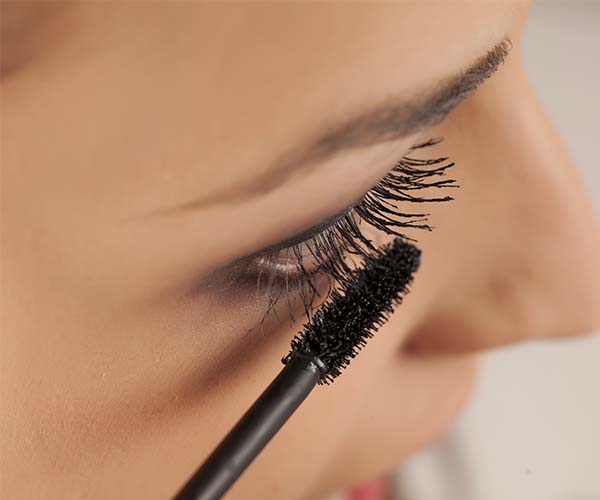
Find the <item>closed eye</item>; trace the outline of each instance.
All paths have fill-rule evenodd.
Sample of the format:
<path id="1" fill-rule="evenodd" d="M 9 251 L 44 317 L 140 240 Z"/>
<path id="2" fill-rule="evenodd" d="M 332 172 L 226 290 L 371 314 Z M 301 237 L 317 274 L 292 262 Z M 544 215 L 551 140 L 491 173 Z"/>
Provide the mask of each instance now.
<path id="1" fill-rule="evenodd" d="M 457 187 L 455 180 L 445 177 L 446 171 L 454 165 L 446 156 L 427 160 L 414 158 L 411 154 L 415 150 L 437 145 L 442 139 L 433 139 L 414 146 L 399 160 L 391 171 L 357 201 L 313 227 L 285 240 L 275 243 L 223 267 L 209 278 L 212 287 L 217 281 L 221 287 L 240 286 L 252 286 L 258 295 L 266 294 L 268 298 L 268 313 L 283 298 L 291 299 L 293 295 L 299 294 L 302 299 L 305 313 L 309 315 L 319 294 L 316 280 L 327 277 L 331 288 L 335 281 L 344 281 L 355 266 L 346 258 L 351 255 L 359 258 L 372 257 L 378 252 L 378 248 L 364 231 L 366 227 L 407 240 L 412 240 L 403 231 L 408 228 L 430 230 L 427 220 L 428 213 L 405 211 L 406 204 L 449 201 L 453 199 L 450 195 L 436 196 L 421 196 L 416 193 L 424 189 L 435 189 Z"/>

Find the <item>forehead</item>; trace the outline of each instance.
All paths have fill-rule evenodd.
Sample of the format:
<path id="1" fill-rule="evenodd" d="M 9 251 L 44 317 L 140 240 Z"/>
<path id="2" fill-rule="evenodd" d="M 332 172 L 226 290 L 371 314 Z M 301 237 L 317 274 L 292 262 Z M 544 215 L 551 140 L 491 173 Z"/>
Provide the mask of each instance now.
<path id="1" fill-rule="evenodd" d="M 467 66 L 507 34 L 518 10 L 508 2 L 443 2 L 337 3 L 277 3 L 180 6 L 174 24 L 163 21 L 176 35 L 177 42 L 166 42 L 159 50 L 179 68 L 185 67 L 191 85 L 183 91 L 192 103 L 197 102 L 207 116 L 215 117 L 206 133 L 213 136 L 215 147 L 224 139 L 232 145 L 244 144 L 247 155 L 260 159 L 266 137 L 270 142 L 270 154 L 275 154 L 278 148 L 309 135 L 320 124 L 331 122 L 362 106 L 381 101 L 385 96 L 406 94 L 407 98 Z M 222 151 L 216 151 L 215 158 L 222 158 Z"/>

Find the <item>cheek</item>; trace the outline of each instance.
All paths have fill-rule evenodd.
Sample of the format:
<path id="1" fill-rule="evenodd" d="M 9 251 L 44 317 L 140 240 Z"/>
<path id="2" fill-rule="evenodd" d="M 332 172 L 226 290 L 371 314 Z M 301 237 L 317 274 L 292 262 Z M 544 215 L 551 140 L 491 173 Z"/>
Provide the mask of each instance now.
<path id="1" fill-rule="evenodd" d="M 221 304 L 196 302 L 174 307 L 151 305 L 149 311 L 110 311 L 103 315 L 101 304 L 87 304 L 86 310 L 68 302 L 58 291 L 36 306 L 3 315 L 3 325 L 11 335 L 2 336 L 0 391 L 10 406 L 0 413 L 3 481 L 9 496 L 28 497 L 43 489 L 47 498 L 79 497 L 84 498 L 166 498 L 172 495 L 184 480 L 260 392 L 281 366 L 279 361 L 289 345 L 289 335 L 267 338 L 259 332 L 246 333 L 245 323 L 255 324 L 261 319 L 253 309 L 245 313 L 238 307 L 233 315 Z"/>

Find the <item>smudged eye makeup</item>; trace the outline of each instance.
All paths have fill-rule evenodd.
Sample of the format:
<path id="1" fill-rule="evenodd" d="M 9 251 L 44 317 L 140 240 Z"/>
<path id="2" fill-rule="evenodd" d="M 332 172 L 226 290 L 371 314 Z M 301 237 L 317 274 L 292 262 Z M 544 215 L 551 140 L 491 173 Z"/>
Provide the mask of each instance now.
<path id="1" fill-rule="evenodd" d="M 262 249 L 227 266 L 223 271 L 224 280 L 227 288 L 242 284 L 255 286 L 257 297 L 266 294 L 268 301 L 267 315 L 281 299 L 287 299 L 289 304 L 292 296 L 300 296 L 306 315 L 310 317 L 316 299 L 323 296 L 317 283 L 326 278 L 330 290 L 335 282 L 344 282 L 355 265 L 353 256 L 359 259 L 374 255 L 378 247 L 366 233 L 367 228 L 412 241 L 403 231 L 409 228 L 430 230 L 427 220 L 428 214 L 421 212 L 410 212 L 405 209 L 409 203 L 441 202 L 452 200 L 452 196 L 422 196 L 418 191 L 453 187 L 457 187 L 455 180 L 446 177 L 446 172 L 455 164 L 444 157 L 421 159 L 412 156 L 413 151 L 437 145 L 443 139 L 437 138 L 413 146 L 396 164 L 390 172 L 358 200 L 331 217 L 305 231 L 283 241 Z M 290 307 L 290 319 L 294 321 Z"/>

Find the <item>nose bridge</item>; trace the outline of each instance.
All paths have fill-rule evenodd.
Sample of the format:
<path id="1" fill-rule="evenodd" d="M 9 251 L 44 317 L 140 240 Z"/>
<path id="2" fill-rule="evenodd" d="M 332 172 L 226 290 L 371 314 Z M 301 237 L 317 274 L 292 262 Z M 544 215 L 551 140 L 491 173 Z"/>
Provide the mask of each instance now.
<path id="1" fill-rule="evenodd" d="M 523 180 L 524 189 L 522 194 L 531 200 L 538 224 L 543 223 L 543 227 L 548 233 L 568 240 L 580 246 L 599 242 L 598 223 L 576 168 L 561 137 L 544 111 L 538 99 L 521 69 L 514 71 L 513 87 L 503 89 L 498 103 L 502 105 L 507 114 L 506 118 L 495 120 L 490 141 L 500 140 L 506 156 L 503 161 L 513 164 L 515 168 L 513 175 Z M 595 260 L 591 253 L 591 261 Z"/>
<path id="2" fill-rule="evenodd" d="M 498 106 L 500 104 L 507 116 L 493 121 L 494 125 L 492 132 L 500 132 L 498 136 L 507 139 L 506 152 L 509 157 L 518 164 L 521 172 L 532 173 L 543 187 L 551 190 L 558 200 L 564 196 L 571 199 L 563 209 L 575 209 L 589 212 L 590 207 L 584 194 L 579 176 L 565 145 L 554 126 L 544 111 L 525 75 L 524 70 L 520 67 L 512 71 L 513 77 L 510 87 L 496 88 Z"/>
<path id="3" fill-rule="evenodd" d="M 586 249 L 590 265 L 600 259 L 600 234 L 598 221 L 576 168 L 561 137 L 544 111 L 527 78 L 521 64 L 517 62 L 503 75 L 503 79 L 490 86 L 491 96 L 480 96 L 494 103 L 491 111 L 495 113 L 495 119 L 491 119 L 489 111 L 486 118 L 492 123 L 488 138 L 496 150 L 504 151 L 496 163 L 510 164 L 511 174 L 521 181 L 522 190 L 520 194 L 531 200 L 530 207 L 536 215 L 536 222 L 549 235 L 553 235 L 564 244 L 565 258 L 570 257 L 566 247 Z"/>

